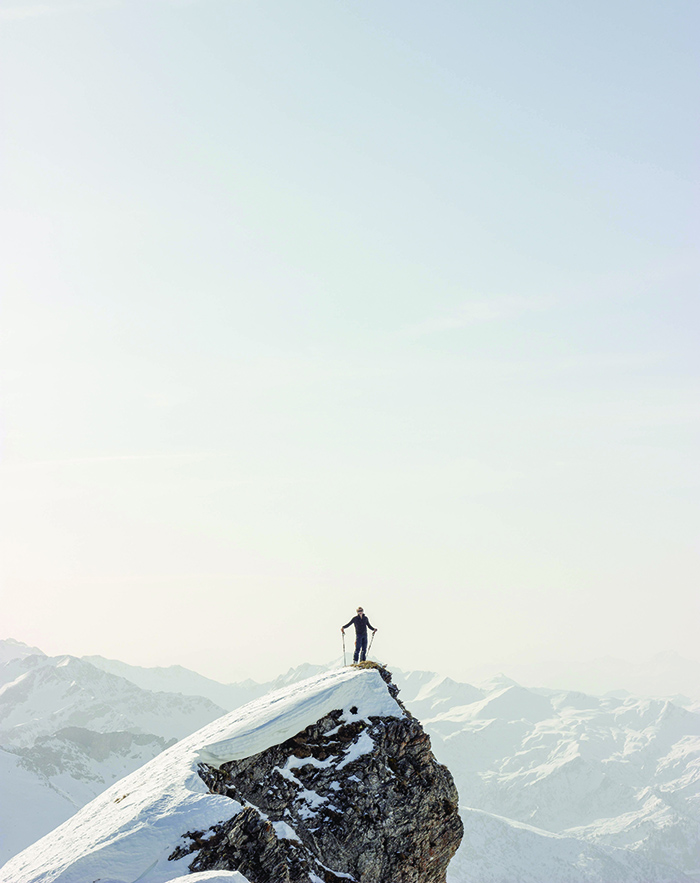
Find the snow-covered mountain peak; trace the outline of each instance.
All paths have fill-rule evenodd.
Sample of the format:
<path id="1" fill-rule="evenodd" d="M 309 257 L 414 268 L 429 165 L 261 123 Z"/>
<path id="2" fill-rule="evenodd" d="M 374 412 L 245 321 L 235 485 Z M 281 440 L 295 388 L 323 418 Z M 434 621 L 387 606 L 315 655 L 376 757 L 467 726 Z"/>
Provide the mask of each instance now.
<path id="1" fill-rule="evenodd" d="M 29 656 L 44 656 L 43 652 L 37 648 L 11 638 L 0 639 L 0 666 L 14 659 L 20 659 Z"/>
<path id="2" fill-rule="evenodd" d="M 301 682 L 297 682 L 251 702 L 183 740 L 181 746 L 197 745 L 197 758 L 213 764 L 244 758 L 258 753 L 291 737 L 332 710 L 343 709 L 346 720 L 367 719 L 373 716 L 384 717 L 403 717 L 405 713 L 389 692 L 377 669 L 348 668 L 321 673 Z"/>
<path id="3" fill-rule="evenodd" d="M 497 674 L 485 681 L 479 684 L 480 688 L 486 693 L 492 693 L 503 690 L 508 687 L 521 686 L 518 682 L 502 672 L 498 672 Z"/>
<path id="4" fill-rule="evenodd" d="M 462 724 L 468 721 L 488 721 L 492 720 L 511 721 L 525 721 L 531 724 L 543 721 L 553 716 L 554 710 L 549 699 L 516 684 L 512 684 L 496 689 L 483 698 L 466 705 L 453 707 L 426 722 L 432 724 L 446 723 L 453 724 Z"/>
<path id="5" fill-rule="evenodd" d="M 8 661 L 0 670 L 0 745 L 27 746 L 38 737 L 52 734 L 66 726 L 90 727 L 101 732 L 127 730 L 170 738 L 174 735 L 179 737 L 220 716 L 224 710 L 204 698 L 147 692 L 125 679 L 99 669 L 82 659 L 71 656 L 52 657 L 32 655 Z"/>
<path id="6" fill-rule="evenodd" d="M 600 708 L 601 704 L 601 699 L 579 691 L 553 692 L 548 696 L 552 706 L 558 713 L 567 709 L 579 711 L 587 709 L 596 710 Z"/>
<path id="7" fill-rule="evenodd" d="M 339 663 L 337 660 L 332 663 L 325 664 L 325 665 L 306 663 L 290 668 L 285 674 L 279 676 L 273 681 L 271 685 L 273 689 L 279 689 L 287 685 L 290 685 L 315 676 L 322 673 L 333 670 L 339 667 Z"/>
<path id="8" fill-rule="evenodd" d="M 146 883 L 165 883 L 187 873 L 193 848 L 186 848 L 186 832 L 196 832 L 197 849 L 204 849 L 202 832 L 214 831 L 207 843 L 216 842 L 216 831 L 242 813 L 254 816 L 246 822 L 271 825 L 230 786 L 207 787 L 206 780 L 224 781 L 235 761 L 260 757 L 275 746 L 289 745 L 292 752 L 272 791 L 289 779 L 297 783 L 305 765 L 312 775 L 334 764 L 337 772 L 347 766 L 346 780 L 356 779 L 351 765 L 379 750 L 377 739 L 391 738 L 391 719 L 412 731 L 421 726 L 397 703 L 380 670 L 355 667 L 326 672 L 268 695 L 220 718 L 167 750 L 98 796 L 75 816 L 6 864 L 0 872 L 1 883 L 80 883 L 93 879 L 142 880 Z M 319 760 L 310 748 L 292 746 L 315 725 L 331 716 L 338 725 L 319 734 L 327 741 L 335 735 L 338 761 L 321 745 L 321 754 L 328 754 L 327 760 Z M 315 809 L 330 798 L 302 788 L 294 799 L 306 801 L 307 811 L 286 816 L 300 824 L 314 816 Z M 288 823 L 278 820 L 266 834 L 281 840 L 300 840 Z M 381 767 L 391 779 L 399 775 L 400 757 L 396 757 L 396 776 L 382 760 Z M 336 802 L 341 802 L 337 780 L 329 786 Z M 450 825 L 458 824 L 455 803 L 452 813 Z M 426 737 L 415 737 L 422 746 Z"/>
<path id="9" fill-rule="evenodd" d="M 483 691 L 469 684 L 455 681 L 451 678 L 433 672 L 419 671 L 403 672 L 395 669 L 395 680 L 401 689 L 403 701 L 420 720 L 427 720 L 455 706 L 466 705 L 482 699 L 485 695 Z"/>

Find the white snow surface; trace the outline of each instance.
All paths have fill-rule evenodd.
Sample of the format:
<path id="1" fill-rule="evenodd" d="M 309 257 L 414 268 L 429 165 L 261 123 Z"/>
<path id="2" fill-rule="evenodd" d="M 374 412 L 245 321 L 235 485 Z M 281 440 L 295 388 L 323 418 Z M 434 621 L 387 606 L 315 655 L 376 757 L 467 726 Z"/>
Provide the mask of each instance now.
<path id="1" fill-rule="evenodd" d="M 656 864 L 629 850 L 598 846 L 567 835 L 557 834 L 476 809 L 462 806 L 459 811 L 465 827 L 463 842 L 448 868 L 447 883 L 563 883 L 685 883 L 691 883 L 692 879 L 666 866 Z"/>
<path id="2" fill-rule="evenodd" d="M 366 731 L 363 731 L 358 738 L 346 751 L 344 759 L 337 765 L 336 769 L 339 770 L 354 762 L 362 755 L 370 753 L 374 750 L 375 746 L 373 739 Z"/>
<path id="3" fill-rule="evenodd" d="M 206 871 L 177 877 L 167 882 L 169 883 L 248 883 L 248 879 L 236 871 Z"/>
<path id="4" fill-rule="evenodd" d="M 37 832 L 49 831 L 69 818 L 81 804 L 74 802 L 65 794 L 23 767 L 17 756 L 0 748 L 0 781 L 2 785 L 0 801 L 0 862 L 36 841 Z M 32 812 L 21 812 L 22 807 L 30 807 Z"/>
<path id="5" fill-rule="evenodd" d="M 217 766 L 224 762 L 249 757 L 290 738 L 331 711 L 342 708 L 348 718 L 376 716 L 403 717 L 403 711 L 391 695 L 377 670 L 345 668 L 322 674 L 263 697 L 224 716 L 192 734 L 98 796 L 73 817 L 8 862 L 0 871 L 0 883 L 84 883 L 98 879 L 105 883 L 170 883 L 183 875 L 188 882 L 197 878 L 186 873 L 190 856 L 173 863 L 166 860 L 188 830 L 204 830 L 235 815 L 241 804 L 223 796 L 209 793 L 197 773 L 197 764 L 203 761 Z M 246 878 L 219 874 L 206 879 L 242 882 Z M 357 715 L 352 715 L 349 708 L 357 706 Z"/>

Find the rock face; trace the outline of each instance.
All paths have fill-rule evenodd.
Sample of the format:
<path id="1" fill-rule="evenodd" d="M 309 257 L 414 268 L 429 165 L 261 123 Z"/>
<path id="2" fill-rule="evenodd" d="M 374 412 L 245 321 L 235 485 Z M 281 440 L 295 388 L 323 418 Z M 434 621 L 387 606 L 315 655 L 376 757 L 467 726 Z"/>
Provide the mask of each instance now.
<path id="1" fill-rule="evenodd" d="M 10 860 L 0 871 L 0 883 L 89 883 L 95 881 L 159 883 L 226 872 L 253 883 L 445 883 L 447 865 L 462 839 L 462 824 L 457 810 L 458 796 L 450 773 L 436 761 L 423 728 L 400 703 L 388 672 L 372 664 L 330 670 L 277 690 L 223 716 L 175 744 L 98 795 L 63 824 Z M 106 750 L 111 746 L 98 744 L 94 750 Z"/>
<path id="2" fill-rule="evenodd" d="M 335 710 L 282 743 L 250 757 L 215 766 L 202 762 L 197 770 L 210 791 L 233 799 L 238 810 L 229 821 L 212 826 L 208 831 L 190 831 L 170 857 L 172 861 L 191 855 L 190 871 L 238 870 L 252 883 L 306 883 L 310 880 L 334 883 L 350 880 L 366 883 L 445 883 L 447 865 L 461 842 L 463 827 L 458 811 L 458 795 L 450 772 L 434 760 L 429 739 L 418 721 L 409 714 L 402 718 L 373 716 L 363 720 L 352 707 L 349 711 Z M 398 691 L 386 670 L 379 670 L 395 698 Z"/>

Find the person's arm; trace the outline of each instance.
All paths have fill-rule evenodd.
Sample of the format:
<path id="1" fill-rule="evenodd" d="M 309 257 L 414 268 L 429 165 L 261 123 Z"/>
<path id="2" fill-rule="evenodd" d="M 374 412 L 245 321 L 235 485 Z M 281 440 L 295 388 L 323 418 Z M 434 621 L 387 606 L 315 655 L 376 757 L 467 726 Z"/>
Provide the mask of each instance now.
<path id="1" fill-rule="evenodd" d="M 348 628 L 353 624 L 354 620 L 355 619 L 350 619 L 352 620 L 345 625 L 341 627 L 341 630 L 343 630 L 346 628 Z"/>
<path id="2" fill-rule="evenodd" d="M 377 629 L 372 626 L 367 616 L 365 616 L 368 628 L 372 630 L 372 631 L 376 631 Z"/>

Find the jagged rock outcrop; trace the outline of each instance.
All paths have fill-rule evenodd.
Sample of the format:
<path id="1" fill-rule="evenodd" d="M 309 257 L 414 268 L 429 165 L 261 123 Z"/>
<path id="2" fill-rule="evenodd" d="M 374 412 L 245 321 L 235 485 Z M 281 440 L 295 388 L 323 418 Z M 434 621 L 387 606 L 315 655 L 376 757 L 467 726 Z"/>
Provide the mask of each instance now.
<path id="1" fill-rule="evenodd" d="M 434 759 L 428 735 L 410 714 L 400 718 L 373 716 L 363 720 L 351 706 L 349 713 L 338 708 L 287 740 L 255 755 L 216 766 L 202 762 L 197 770 L 211 792 L 235 800 L 236 811 L 230 820 L 204 831 L 190 831 L 170 857 L 173 861 L 191 855 L 190 871 L 239 870 L 252 883 L 306 883 L 310 880 L 337 883 L 350 879 L 363 883 L 445 883 L 447 866 L 461 840 L 463 828 L 458 811 L 458 795 L 450 772 Z M 379 670 L 395 698 L 398 691 L 386 669 Z"/>
<path id="2" fill-rule="evenodd" d="M 11 859 L 0 871 L 0 883 L 89 883 L 96 880 L 171 883 L 197 871 L 233 871 L 251 883 L 445 883 L 447 865 L 463 836 L 454 783 L 448 770 L 437 763 L 422 727 L 400 703 L 388 672 L 372 664 L 331 670 L 277 690 L 223 716 L 165 750 L 137 770 L 116 782 L 56 829 Z"/>

